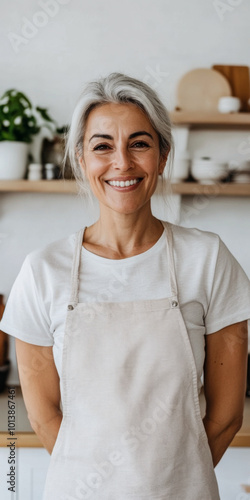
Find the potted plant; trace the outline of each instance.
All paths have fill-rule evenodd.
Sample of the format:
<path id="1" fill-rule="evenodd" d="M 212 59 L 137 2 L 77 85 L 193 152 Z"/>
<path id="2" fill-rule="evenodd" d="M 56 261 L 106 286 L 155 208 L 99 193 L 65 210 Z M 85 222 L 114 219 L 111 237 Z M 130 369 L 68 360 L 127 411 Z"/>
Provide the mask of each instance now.
<path id="1" fill-rule="evenodd" d="M 40 131 L 44 126 L 48 128 L 53 132 L 55 129 L 55 122 L 48 114 L 47 109 L 39 107 L 33 107 L 30 101 L 25 94 L 14 89 L 10 89 L 4 93 L 0 100 L 0 179 L 22 179 L 25 174 L 27 163 L 29 145 L 33 139 Z"/>

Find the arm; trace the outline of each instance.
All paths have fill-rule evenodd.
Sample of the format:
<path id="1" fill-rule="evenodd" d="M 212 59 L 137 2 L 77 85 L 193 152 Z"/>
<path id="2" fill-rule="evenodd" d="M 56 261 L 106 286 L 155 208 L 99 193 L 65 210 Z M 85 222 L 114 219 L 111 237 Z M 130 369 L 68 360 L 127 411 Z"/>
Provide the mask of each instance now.
<path id="1" fill-rule="evenodd" d="M 206 414 L 203 420 L 215 468 L 242 424 L 246 387 L 248 346 L 247 339 L 247 322 L 243 321 L 229 326 L 215 333 L 206 336 L 206 353 L 204 369 L 204 390 L 206 401 Z"/>
<path id="2" fill-rule="evenodd" d="M 16 338 L 16 351 L 19 375 L 24 400 L 31 426 L 49 453 L 51 453 L 55 443 L 62 419 L 62 413 L 60 409 L 60 393 L 59 378 L 53 358 L 52 347 L 46 347 L 29 344 Z"/>

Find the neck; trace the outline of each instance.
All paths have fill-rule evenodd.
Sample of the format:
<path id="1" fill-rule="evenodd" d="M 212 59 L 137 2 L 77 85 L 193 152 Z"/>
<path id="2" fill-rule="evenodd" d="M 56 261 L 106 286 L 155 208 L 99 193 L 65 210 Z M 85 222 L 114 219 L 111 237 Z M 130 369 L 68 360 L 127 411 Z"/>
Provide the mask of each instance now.
<path id="1" fill-rule="evenodd" d="M 100 216 L 97 222 L 86 229 L 86 241 L 99 246 L 104 247 L 121 256 L 126 256 L 133 255 L 139 249 L 144 249 L 153 245 L 160 237 L 163 231 L 163 227 L 160 221 L 152 215 L 150 203 L 134 213 L 128 214 L 119 213 L 112 210 L 105 206 L 100 206 Z"/>

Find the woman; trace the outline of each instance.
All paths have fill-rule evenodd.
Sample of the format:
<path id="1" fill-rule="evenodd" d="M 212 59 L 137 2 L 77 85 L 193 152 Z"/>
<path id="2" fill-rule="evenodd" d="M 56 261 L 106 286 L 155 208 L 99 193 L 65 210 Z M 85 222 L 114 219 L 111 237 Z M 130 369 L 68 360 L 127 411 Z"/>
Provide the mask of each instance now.
<path id="1" fill-rule="evenodd" d="M 217 235 L 195 229 L 187 229 L 159 220 L 152 215 L 150 201 L 173 146 L 169 116 L 155 92 L 142 82 L 121 74 L 115 73 L 87 86 L 76 107 L 68 136 L 67 149 L 75 174 L 81 186 L 88 185 L 99 202 L 100 216 L 94 224 L 69 237 L 28 255 L 10 294 L 1 328 L 16 338 L 16 349 L 21 385 L 31 425 L 48 451 L 52 454 L 43 500 L 73 500 L 89 498 L 106 500 L 131 499 L 215 500 L 219 498 L 214 468 L 241 426 L 245 392 L 247 348 L 247 320 L 250 316 L 250 286 L 246 275 Z M 199 403 L 199 394 L 203 369 L 206 413 L 202 421 Z"/>

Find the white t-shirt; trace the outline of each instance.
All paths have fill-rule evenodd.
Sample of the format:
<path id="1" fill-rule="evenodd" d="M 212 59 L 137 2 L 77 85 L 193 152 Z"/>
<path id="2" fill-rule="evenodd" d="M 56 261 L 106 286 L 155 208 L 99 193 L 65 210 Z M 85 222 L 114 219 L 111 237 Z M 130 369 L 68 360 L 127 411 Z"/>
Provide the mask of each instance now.
<path id="1" fill-rule="evenodd" d="M 171 224 L 173 233 L 174 257 L 180 306 L 189 336 L 197 369 L 198 384 L 200 388 L 204 359 L 204 335 L 213 333 L 231 324 L 250 318 L 250 282 L 243 270 L 224 244 L 216 234 L 195 229 L 189 229 Z M 66 238 L 52 243 L 44 248 L 31 252 L 26 258 L 12 288 L 0 326 L 0 329 L 28 343 L 44 346 L 52 346 L 56 366 L 60 377 L 65 320 L 70 297 L 71 271 L 76 233 Z M 166 238 L 165 230 L 156 243 L 148 250 L 138 255 L 119 260 L 109 259 L 96 255 L 82 247 L 79 295 L 79 301 L 93 303 L 93 312 L 100 302 L 117 302 L 137 300 L 158 299 L 170 296 Z M 98 310 L 101 315 L 101 305 Z"/>

